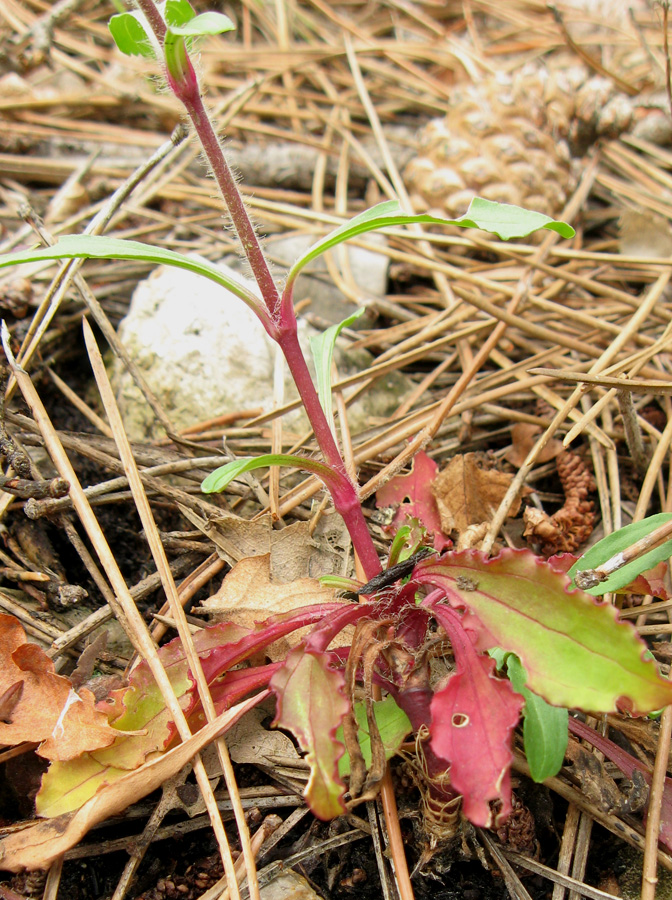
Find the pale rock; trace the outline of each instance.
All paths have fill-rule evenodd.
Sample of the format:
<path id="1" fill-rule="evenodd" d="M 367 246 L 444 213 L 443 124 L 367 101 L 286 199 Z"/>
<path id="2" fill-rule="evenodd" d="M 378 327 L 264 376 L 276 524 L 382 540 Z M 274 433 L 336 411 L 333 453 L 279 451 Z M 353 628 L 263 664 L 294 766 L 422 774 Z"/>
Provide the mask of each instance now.
<path id="1" fill-rule="evenodd" d="M 320 900 L 320 896 L 314 890 L 305 878 L 292 870 L 289 870 L 281 874 L 271 882 L 261 887 L 260 892 L 261 900 Z"/>
<path id="2" fill-rule="evenodd" d="M 138 285 L 133 295 L 128 315 L 120 325 L 118 335 L 176 428 L 180 429 L 229 412 L 260 408 L 269 412 L 273 406 L 273 376 L 276 347 L 251 309 L 221 286 L 201 276 L 173 267 L 162 267 Z M 128 434 L 133 440 L 144 440 L 162 436 L 150 408 L 121 363 L 115 360 L 112 376 L 115 392 Z M 395 410 L 410 388 L 409 380 L 397 373 L 391 373 L 378 381 L 349 412 L 350 427 L 355 433 L 368 426 L 372 416 L 385 417 Z M 362 359 L 362 353 L 339 352 L 337 347 L 336 359 L 340 374 L 346 375 L 371 365 L 371 356 Z M 285 415 L 283 422 L 293 430 L 304 430 L 306 421 L 302 410 Z M 299 336 L 306 358 L 310 360 L 309 336 L 316 332 L 304 322 L 299 322 Z M 298 396 L 285 365 L 285 403 Z M 221 266 L 230 276 L 244 282 L 247 288 L 258 296 L 257 285 L 225 266 Z"/>

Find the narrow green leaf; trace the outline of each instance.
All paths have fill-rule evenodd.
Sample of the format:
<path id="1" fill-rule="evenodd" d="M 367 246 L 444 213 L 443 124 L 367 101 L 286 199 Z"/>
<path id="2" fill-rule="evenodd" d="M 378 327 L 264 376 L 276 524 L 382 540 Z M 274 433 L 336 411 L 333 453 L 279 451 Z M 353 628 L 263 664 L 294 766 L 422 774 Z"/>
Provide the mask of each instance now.
<path id="1" fill-rule="evenodd" d="M 505 550 L 492 560 L 477 551 L 448 552 L 439 562 L 429 559 L 416 565 L 414 580 L 443 588 L 452 606 L 466 608 L 473 613 L 482 632 L 480 640 L 516 653 L 528 672 L 530 689 L 555 706 L 602 712 L 626 711 L 641 714 L 672 704 L 672 685 L 661 677 L 655 664 L 644 660 L 645 645 L 631 624 L 618 621 L 615 608 L 578 590 L 570 591 L 568 577 L 528 551 Z"/>
<path id="2" fill-rule="evenodd" d="M 146 58 L 155 58 L 155 52 L 144 28 L 138 18 L 138 14 L 131 12 L 125 12 L 111 16 L 108 27 L 119 50 L 126 55 L 133 56 L 142 56 Z"/>
<path id="3" fill-rule="evenodd" d="M 605 537 L 588 550 L 568 571 L 568 575 L 572 580 L 578 571 L 597 568 L 612 557 L 621 552 L 659 527 L 672 519 L 672 513 L 660 513 L 637 522 L 632 523 Z M 586 592 L 598 597 L 608 592 L 619 591 L 633 581 L 641 574 L 653 568 L 660 562 L 669 559 L 672 555 L 672 539 L 651 550 L 612 573 L 606 580 Z"/>
<path id="4" fill-rule="evenodd" d="M 166 23 L 170 30 L 174 30 L 179 27 L 185 25 L 196 17 L 195 11 L 187 0 L 167 0 L 164 9 L 164 15 Z"/>
<path id="5" fill-rule="evenodd" d="M 335 481 L 335 475 L 331 468 L 324 464 L 314 460 L 287 454 L 268 454 L 258 457 L 236 459 L 210 473 L 202 483 L 201 490 L 205 493 L 213 493 L 223 491 L 228 484 L 240 475 L 258 468 L 273 466 L 284 466 L 304 469 L 318 476 L 328 485 Z"/>
<path id="6" fill-rule="evenodd" d="M 265 325 L 270 319 L 259 298 L 236 280 L 227 275 L 221 268 L 206 260 L 189 257 L 174 251 L 138 242 L 103 236 L 83 235 L 62 236 L 53 247 L 44 247 L 11 253 L 0 256 L 0 267 L 40 261 L 76 258 L 115 259 L 138 260 L 159 265 L 166 265 L 187 270 L 203 276 L 224 287 L 252 308 Z"/>
<path id="7" fill-rule="evenodd" d="M 235 26 L 229 17 L 221 13 L 213 12 L 207 12 L 197 16 L 181 26 L 170 26 L 170 31 L 174 34 L 187 37 L 196 37 L 221 34 L 234 30 Z"/>
<path id="8" fill-rule="evenodd" d="M 366 311 L 361 308 L 339 323 L 328 328 L 322 333 L 310 338 L 310 345 L 316 368 L 316 376 L 319 399 L 328 421 L 332 422 L 331 369 L 333 353 L 337 339 L 343 328 L 350 326 Z"/>
<path id="9" fill-rule="evenodd" d="M 541 213 L 530 211 L 511 205 L 498 203 L 474 197 L 466 214 L 458 219 L 439 218 L 424 214 L 418 215 L 407 215 L 402 212 L 399 201 L 395 200 L 380 203 L 355 217 L 313 245 L 290 269 L 285 294 L 289 291 L 299 273 L 316 257 L 335 246 L 361 234 L 389 226 L 410 224 L 455 225 L 463 227 L 473 227 L 492 232 L 504 240 L 519 237 L 524 237 L 542 227 L 559 233 L 562 237 L 569 238 L 575 234 L 574 229 L 566 223 L 556 221 Z"/>
<path id="10" fill-rule="evenodd" d="M 524 724 L 523 728 L 525 753 L 533 780 L 538 783 L 557 774 L 562 766 L 568 742 L 568 709 L 552 706 L 539 696 L 527 688 L 527 673 L 516 654 L 508 654 L 506 658 L 508 676 L 515 691 L 525 697 L 525 706 L 523 710 Z"/>
<path id="11" fill-rule="evenodd" d="M 406 737 L 412 730 L 412 725 L 405 712 L 398 707 L 392 696 L 388 695 L 385 699 L 373 702 L 374 714 L 387 759 L 395 755 Z M 367 770 L 371 765 L 372 758 L 371 745 L 365 703 L 360 701 L 353 706 L 358 726 L 358 739 Z M 350 774 L 350 758 L 347 752 L 339 759 L 339 775 L 343 777 Z M 338 741 L 344 742 L 343 728 L 341 725 L 335 734 Z"/>

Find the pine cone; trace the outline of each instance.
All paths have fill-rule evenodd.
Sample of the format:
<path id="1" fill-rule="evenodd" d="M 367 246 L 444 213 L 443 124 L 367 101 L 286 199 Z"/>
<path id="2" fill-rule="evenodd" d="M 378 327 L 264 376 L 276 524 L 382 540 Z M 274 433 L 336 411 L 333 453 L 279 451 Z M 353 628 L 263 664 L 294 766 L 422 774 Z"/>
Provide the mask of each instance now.
<path id="1" fill-rule="evenodd" d="M 508 819 L 496 829 L 497 836 L 507 849 L 520 853 L 531 855 L 536 858 L 539 854 L 539 846 L 536 835 L 536 828 L 534 816 L 531 812 L 516 795 L 512 793 L 512 811 Z"/>
<path id="2" fill-rule="evenodd" d="M 455 89 L 446 118 L 431 120 L 418 135 L 419 153 L 406 168 L 404 177 L 416 209 L 455 217 L 465 212 L 475 194 L 486 199 L 518 205 L 553 216 L 562 210 L 576 183 L 572 169 L 570 151 L 582 154 L 599 135 L 615 137 L 631 125 L 634 101 L 616 92 L 608 79 L 589 76 L 582 66 L 570 65 L 551 72 L 544 66 L 528 65 L 513 77 L 501 74 Z"/>
<path id="3" fill-rule="evenodd" d="M 595 490 L 595 482 L 587 465 L 575 452 L 563 451 L 556 459 L 556 464 L 565 495 L 565 505 L 550 517 L 540 510 L 529 508 L 524 511 L 525 530 L 523 535 L 530 541 L 540 541 L 542 545 L 542 552 L 548 556 L 564 552 L 572 552 L 584 543 L 592 533 L 595 515 L 593 502 L 587 496 Z"/>

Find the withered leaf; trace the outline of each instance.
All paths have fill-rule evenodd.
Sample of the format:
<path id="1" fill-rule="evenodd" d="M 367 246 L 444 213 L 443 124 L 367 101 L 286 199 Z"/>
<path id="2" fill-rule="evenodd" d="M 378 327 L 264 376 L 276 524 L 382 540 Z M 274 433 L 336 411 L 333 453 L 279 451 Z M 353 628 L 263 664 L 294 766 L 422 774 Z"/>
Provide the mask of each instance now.
<path id="1" fill-rule="evenodd" d="M 88 830 L 107 818 L 120 812 L 158 787 L 259 701 L 259 695 L 236 705 L 172 750 L 133 770 L 111 784 L 103 786 L 77 811 L 39 822 L 20 831 L 10 834 L 0 841 L 0 868 L 15 872 L 24 869 L 48 868 L 52 861 L 79 842 Z"/>
<path id="2" fill-rule="evenodd" d="M 336 598 L 334 589 L 323 587 L 316 578 L 300 578 L 288 583 L 274 583 L 271 574 L 271 553 L 240 560 L 227 575 L 217 593 L 204 601 L 201 607 L 211 613 L 215 622 L 227 622 L 246 627 L 253 627 L 255 623 L 265 620 L 270 616 L 287 612 L 306 606 L 322 603 L 333 604 Z M 287 653 L 306 633 L 306 629 L 300 629 L 291 635 L 291 645 L 286 638 L 278 641 L 265 650 L 265 654 L 273 661 L 283 659 Z"/>
<path id="3" fill-rule="evenodd" d="M 0 722 L 0 744 L 13 745 L 26 741 L 42 743 L 37 752 L 46 758 L 63 760 L 73 758 L 88 750 L 109 746 L 118 734 L 109 727 L 106 714 L 95 710 L 95 699 L 90 691 L 75 692 L 69 680 L 56 674 L 53 663 L 37 644 L 27 643 L 24 630 L 18 620 L 9 615 L 0 615 L 0 696 L 9 703 L 18 683 L 24 685 L 7 718 Z"/>
<path id="4" fill-rule="evenodd" d="M 474 453 L 455 456 L 444 470 L 434 479 L 431 488 L 437 504 L 441 518 L 441 529 L 444 534 L 455 532 L 462 533 L 470 526 L 490 521 L 502 500 L 512 481 L 512 475 L 492 469 L 481 468 L 478 463 L 478 455 Z M 516 515 L 520 507 L 520 501 L 518 497 L 509 512 L 510 517 Z"/>
<path id="5" fill-rule="evenodd" d="M 509 463 L 517 468 L 522 466 L 530 451 L 537 441 L 543 430 L 541 426 L 530 423 L 515 423 L 511 429 L 512 446 L 505 452 L 504 457 Z M 537 457 L 537 463 L 542 464 L 555 458 L 563 449 L 562 441 L 552 437 L 541 451 Z"/>

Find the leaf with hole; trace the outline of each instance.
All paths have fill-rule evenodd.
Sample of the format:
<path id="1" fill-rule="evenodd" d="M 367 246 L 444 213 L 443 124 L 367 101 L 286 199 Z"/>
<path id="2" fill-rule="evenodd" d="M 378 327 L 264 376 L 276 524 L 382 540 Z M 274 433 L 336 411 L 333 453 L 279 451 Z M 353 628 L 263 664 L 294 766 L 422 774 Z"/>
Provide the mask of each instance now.
<path id="1" fill-rule="evenodd" d="M 497 645 L 516 654 L 528 672 L 528 687 L 553 705 L 599 712 L 625 711 L 637 715 L 661 708 L 672 702 L 672 685 L 661 677 L 654 662 L 642 659 L 646 646 L 629 623 L 618 621 L 618 614 L 614 607 L 577 590 L 570 590 L 567 577 L 528 551 L 505 550 L 493 559 L 486 559 L 477 551 L 448 552 L 439 562 L 431 559 L 418 563 L 414 575 L 415 581 L 442 588 L 453 607 L 470 610 Z"/>
<path id="2" fill-rule="evenodd" d="M 431 749 L 450 765 L 450 782 L 455 791 L 463 794 L 463 810 L 470 822 L 481 827 L 490 827 L 506 819 L 511 811 L 510 765 L 513 758 L 512 736 L 519 719 L 524 700 L 513 688 L 509 681 L 495 677 L 495 660 L 478 653 L 461 624 L 458 614 L 449 606 L 435 604 L 431 609 L 449 634 L 455 657 L 456 671 L 449 677 L 445 687 L 436 691 L 431 703 Z M 491 801 L 499 801 L 501 805 L 494 816 Z"/>

